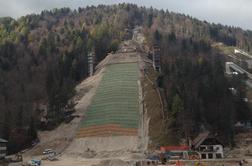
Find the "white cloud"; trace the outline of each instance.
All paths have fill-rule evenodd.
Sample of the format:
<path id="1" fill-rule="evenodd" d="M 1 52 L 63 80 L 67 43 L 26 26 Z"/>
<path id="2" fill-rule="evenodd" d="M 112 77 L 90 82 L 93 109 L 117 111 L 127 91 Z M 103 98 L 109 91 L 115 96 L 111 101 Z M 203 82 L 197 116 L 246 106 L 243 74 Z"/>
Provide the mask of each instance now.
<path id="1" fill-rule="evenodd" d="M 240 26 L 245 29 L 252 29 L 252 0 L 91 0 L 29 0 L 0 0 L 0 16 L 10 16 L 16 18 L 26 14 L 33 13 L 38 13 L 45 9 L 48 9 L 64 7 L 78 8 L 79 6 L 83 7 L 87 5 L 109 4 L 120 3 L 124 2 L 135 3 L 142 6 L 152 6 L 159 9 L 163 8 L 172 11 L 188 14 L 200 19 L 205 20 L 212 22 L 226 24 L 236 26 Z"/>

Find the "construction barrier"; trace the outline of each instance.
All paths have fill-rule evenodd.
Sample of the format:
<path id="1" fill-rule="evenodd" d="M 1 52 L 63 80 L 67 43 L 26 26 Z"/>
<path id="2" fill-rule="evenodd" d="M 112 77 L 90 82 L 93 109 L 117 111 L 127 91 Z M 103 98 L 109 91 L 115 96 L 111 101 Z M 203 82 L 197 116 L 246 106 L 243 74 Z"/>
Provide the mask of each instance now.
<path id="1" fill-rule="evenodd" d="M 160 150 L 164 152 L 167 151 L 174 151 L 179 150 L 180 151 L 189 150 L 190 148 L 191 147 L 185 145 L 183 146 L 164 146 L 160 147 Z"/>

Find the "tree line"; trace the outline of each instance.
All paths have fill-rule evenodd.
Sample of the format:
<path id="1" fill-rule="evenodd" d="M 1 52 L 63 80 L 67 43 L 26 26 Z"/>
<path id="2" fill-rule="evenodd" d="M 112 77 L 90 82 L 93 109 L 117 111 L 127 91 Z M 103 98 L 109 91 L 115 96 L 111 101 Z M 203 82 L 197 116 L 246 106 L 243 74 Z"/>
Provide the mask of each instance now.
<path id="1" fill-rule="evenodd" d="M 198 40 L 195 40 L 191 38 L 184 38 L 178 37 L 173 33 L 168 33 L 155 31 L 153 32 L 148 33 L 148 34 L 152 44 L 157 44 L 161 47 L 162 72 L 157 81 L 159 86 L 164 89 L 166 98 L 167 106 L 166 115 L 164 120 L 166 123 L 166 134 L 171 134 L 176 136 L 178 144 L 182 139 L 186 139 L 188 142 L 194 138 L 201 132 L 208 130 L 220 138 L 224 144 L 232 146 L 235 132 L 235 123 L 238 121 L 247 121 L 252 119 L 252 113 L 244 99 L 245 98 L 246 86 L 242 80 L 242 76 L 238 76 L 231 78 L 227 78 L 224 73 L 225 56 L 218 51 L 211 47 L 211 43 L 202 39 Z M 233 94 L 230 88 L 234 88 L 237 90 L 236 94 Z"/>
<path id="2" fill-rule="evenodd" d="M 184 124 L 178 124 L 180 118 L 189 117 L 185 119 L 185 124 L 195 125 L 202 122 L 206 127 L 215 118 L 220 119 L 211 127 L 216 128 L 221 125 L 222 129 L 235 120 L 229 117 L 229 121 L 223 121 L 220 117 L 236 115 L 237 103 L 243 104 L 240 100 L 236 101 L 224 87 L 229 83 L 223 75 L 223 70 L 219 56 L 210 46 L 212 42 L 222 42 L 227 45 L 234 45 L 249 51 L 252 44 L 252 31 L 244 31 L 240 28 L 213 24 L 178 13 L 150 8 L 140 7 L 133 4 L 124 4 L 107 6 L 103 5 L 86 7 L 73 10 L 66 8 L 43 11 L 39 14 L 34 14 L 23 16 L 16 20 L 9 17 L 0 18 L 0 137 L 9 140 L 9 149 L 15 152 L 31 142 L 36 136 L 40 114 L 39 105 L 44 104 L 48 109 L 48 116 L 56 125 L 60 124 L 69 100 L 74 94 L 74 86 L 88 76 L 87 55 L 94 50 L 97 63 L 105 57 L 108 52 L 115 51 L 120 43 L 125 37 L 126 33 L 125 29 L 131 29 L 137 26 L 143 26 L 149 44 L 158 43 L 162 49 L 162 62 L 164 73 L 161 80 L 162 85 L 166 90 L 167 100 L 169 104 L 169 110 L 167 114 L 173 114 L 175 128 Z M 190 137 L 192 131 L 184 126 L 185 130 L 181 132 Z M 211 110 L 221 114 L 222 116 L 214 117 L 218 114 L 210 114 Z M 233 103 L 231 114 L 227 114 L 228 109 Z M 227 131 L 230 135 L 233 131 Z M 244 117 L 246 113 L 240 117 Z"/>

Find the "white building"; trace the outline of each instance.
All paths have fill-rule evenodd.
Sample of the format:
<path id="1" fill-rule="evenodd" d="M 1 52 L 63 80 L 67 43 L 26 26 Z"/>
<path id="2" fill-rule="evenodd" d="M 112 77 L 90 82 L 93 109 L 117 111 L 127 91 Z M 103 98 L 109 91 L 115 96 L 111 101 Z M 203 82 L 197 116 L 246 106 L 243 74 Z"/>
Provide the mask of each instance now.
<path id="1" fill-rule="evenodd" d="M 217 138 L 213 136 L 207 131 L 207 132 L 202 133 L 197 137 L 193 140 L 192 147 L 193 149 L 199 152 L 201 160 L 202 159 L 220 159 L 224 157 L 223 150 L 223 146 Z"/>
<path id="2" fill-rule="evenodd" d="M 1 159 L 5 158 L 7 151 L 7 145 L 5 145 L 9 142 L 5 140 L 0 138 L 0 159 Z"/>

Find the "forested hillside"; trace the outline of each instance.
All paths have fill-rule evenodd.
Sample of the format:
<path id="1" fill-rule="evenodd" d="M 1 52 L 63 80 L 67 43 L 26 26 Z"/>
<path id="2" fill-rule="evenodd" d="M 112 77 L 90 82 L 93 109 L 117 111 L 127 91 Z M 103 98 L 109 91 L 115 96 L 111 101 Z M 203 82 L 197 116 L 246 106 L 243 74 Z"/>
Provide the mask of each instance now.
<path id="1" fill-rule="evenodd" d="M 22 148 L 25 144 L 29 144 L 36 137 L 36 133 L 39 123 L 40 105 L 45 105 L 48 109 L 48 119 L 52 120 L 56 125 L 61 122 L 65 111 L 69 106 L 68 100 L 74 95 L 74 87 L 78 82 L 87 77 L 87 55 L 94 50 L 97 63 L 105 57 L 107 53 L 116 50 L 120 42 L 128 36 L 126 29 L 131 29 L 138 25 L 143 27 L 149 45 L 158 44 L 162 49 L 163 74 L 160 78 L 160 86 L 165 88 L 168 105 L 167 115 L 175 122 L 166 126 L 175 130 L 181 126 L 184 127 L 177 134 L 181 136 L 189 137 L 200 131 L 199 127 L 202 123 L 207 129 L 218 130 L 224 136 L 232 140 L 233 133 L 232 126 L 237 119 L 245 119 L 247 110 L 242 117 L 238 111 L 242 107 L 247 108 L 239 99 L 233 97 L 228 90 L 228 82 L 224 76 L 220 55 L 216 51 L 211 49 L 211 43 L 216 42 L 222 42 L 227 45 L 234 45 L 249 51 L 252 45 L 252 32 L 233 27 L 211 24 L 177 13 L 149 8 L 140 7 L 130 4 L 120 4 L 120 5 L 79 8 L 78 10 L 70 10 L 69 8 L 55 9 L 51 11 L 44 11 L 40 14 L 24 16 L 16 20 L 11 18 L 0 18 L 0 136 L 10 141 L 9 148 L 15 150 Z"/>

